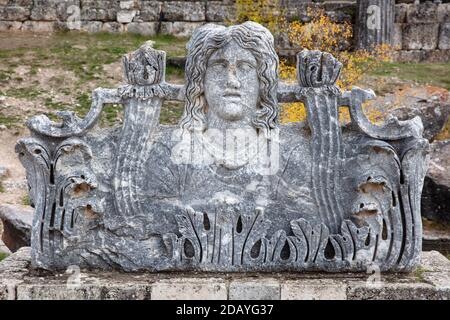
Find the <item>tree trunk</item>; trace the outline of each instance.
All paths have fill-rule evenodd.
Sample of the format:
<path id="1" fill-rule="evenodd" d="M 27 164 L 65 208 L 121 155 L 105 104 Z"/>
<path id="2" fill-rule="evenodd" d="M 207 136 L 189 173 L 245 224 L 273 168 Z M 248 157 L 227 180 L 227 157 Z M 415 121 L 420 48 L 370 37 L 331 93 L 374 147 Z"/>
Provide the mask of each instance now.
<path id="1" fill-rule="evenodd" d="M 356 45 L 357 49 L 367 49 L 369 50 L 375 46 L 382 44 L 392 45 L 392 39 L 394 30 L 395 0 L 357 0 L 357 16 L 355 29 L 356 31 Z"/>

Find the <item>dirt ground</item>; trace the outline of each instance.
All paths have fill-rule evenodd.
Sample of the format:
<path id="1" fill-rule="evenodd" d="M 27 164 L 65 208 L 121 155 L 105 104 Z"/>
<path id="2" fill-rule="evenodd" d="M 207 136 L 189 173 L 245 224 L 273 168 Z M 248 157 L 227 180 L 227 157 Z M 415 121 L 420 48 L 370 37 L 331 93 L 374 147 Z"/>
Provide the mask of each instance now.
<path id="1" fill-rule="evenodd" d="M 8 175 L 1 181 L 5 192 L 0 192 L 0 204 L 22 204 L 27 194 L 27 185 L 25 177 L 25 171 L 14 151 L 15 144 L 18 139 L 28 134 L 25 130 L 9 131 L 11 130 L 5 130 L 0 132 L 0 167 L 4 167 L 8 169 Z"/>
<path id="2" fill-rule="evenodd" d="M 23 48 L 27 48 L 46 47 L 51 41 L 52 36 L 50 34 L 40 33 L 16 32 L 12 37 L 10 32 L 0 32 L 0 50 L 5 49 L 9 50 L 12 49 Z"/>

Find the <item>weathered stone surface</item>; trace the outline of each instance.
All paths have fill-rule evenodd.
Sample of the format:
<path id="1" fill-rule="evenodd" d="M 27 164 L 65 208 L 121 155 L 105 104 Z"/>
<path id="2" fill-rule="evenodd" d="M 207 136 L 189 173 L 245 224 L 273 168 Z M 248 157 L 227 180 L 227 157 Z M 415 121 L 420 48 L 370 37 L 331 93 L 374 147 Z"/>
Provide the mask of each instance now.
<path id="1" fill-rule="evenodd" d="M 106 22 L 109 21 L 115 21 L 117 18 L 117 11 L 113 9 L 109 8 L 104 9 L 102 8 L 91 8 L 87 7 L 89 8 L 82 8 L 80 14 L 81 20 L 86 21 L 90 21 L 94 20 Z"/>
<path id="2" fill-rule="evenodd" d="M 81 7 L 86 8 L 108 9 L 112 8 L 117 10 L 120 9 L 120 0 L 80 0 Z"/>
<path id="3" fill-rule="evenodd" d="M 347 286 L 343 283 L 337 283 L 335 281 L 328 279 L 318 280 L 287 281 L 281 285 L 281 300 L 346 300 L 347 296 L 346 295 Z"/>
<path id="4" fill-rule="evenodd" d="M 403 42 L 402 48 L 408 50 L 416 50 L 420 49 L 427 50 L 432 50 L 437 48 L 439 32 L 439 23 L 418 23 L 416 24 L 410 23 L 404 25 L 403 32 Z"/>
<path id="5" fill-rule="evenodd" d="M 443 23 L 450 22 L 450 3 L 446 3 L 438 6 L 437 13 L 439 23 L 440 22 L 445 22 Z"/>
<path id="6" fill-rule="evenodd" d="M 123 24 L 116 22 L 104 22 L 102 26 L 102 31 L 115 33 L 118 32 L 123 32 L 125 29 Z"/>
<path id="7" fill-rule="evenodd" d="M 449 272 L 450 270 L 450 260 L 443 255 L 437 251 L 431 251 L 424 253 L 421 258 L 421 267 L 426 270 L 428 271 L 425 272 Z"/>
<path id="8" fill-rule="evenodd" d="M 119 3 L 120 9 L 129 10 L 135 9 L 137 5 L 137 2 L 134 0 L 127 0 L 123 1 L 120 1 L 120 5 Z"/>
<path id="9" fill-rule="evenodd" d="M 31 13 L 29 9 L 21 7 L 11 7 L 7 6 L 5 7 L 0 7 L 0 20 L 9 21 L 23 21 L 27 20 L 30 16 Z"/>
<path id="10" fill-rule="evenodd" d="M 206 20 L 208 21 L 215 22 L 232 21 L 235 16 L 236 7 L 233 5 L 224 5 L 222 1 L 209 1 L 207 2 L 206 3 Z"/>
<path id="11" fill-rule="evenodd" d="M 29 268 L 31 261 L 31 252 L 30 247 L 22 247 L 15 253 L 7 257 L 0 262 L 0 300 L 14 300 L 17 298 L 16 293 L 16 289 L 18 284 L 22 283 L 25 275 L 29 272 Z"/>
<path id="12" fill-rule="evenodd" d="M 191 36 L 195 29 L 202 25 L 204 23 L 198 22 L 180 22 L 176 21 L 178 22 L 161 22 L 160 27 L 160 33 L 163 34 L 169 34 L 181 37 L 186 37 Z"/>
<path id="13" fill-rule="evenodd" d="M 426 2 L 418 4 L 410 5 L 408 7 L 406 21 L 408 23 L 427 23 L 438 22 L 438 5 L 430 1 L 426 1 Z"/>
<path id="14" fill-rule="evenodd" d="M 54 6 L 56 9 L 56 14 L 57 20 L 62 22 L 69 21 L 67 22 L 80 20 L 81 16 L 80 0 L 66 0 L 64 1 L 56 1 L 56 3 Z"/>
<path id="15" fill-rule="evenodd" d="M 395 23 L 393 28 L 392 43 L 392 47 L 396 50 L 401 50 L 402 46 L 402 35 L 403 25 L 400 23 Z"/>
<path id="16" fill-rule="evenodd" d="M 23 22 L 13 21 L 0 21 L 0 30 L 5 31 L 11 30 L 12 31 L 17 31 L 21 29 L 22 23 Z"/>
<path id="17" fill-rule="evenodd" d="M 408 5 L 406 4 L 401 3 L 395 5 L 395 20 L 394 18 L 395 23 L 406 23 L 406 18 L 408 7 Z"/>
<path id="18" fill-rule="evenodd" d="M 435 136 L 441 132 L 447 122 L 450 112 L 450 101 L 448 93 L 442 95 L 439 91 L 434 95 L 425 97 L 425 99 L 418 96 L 411 96 L 411 98 L 407 99 L 407 105 L 392 110 L 392 115 L 397 117 L 400 120 L 406 120 L 418 116 L 421 118 L 424 125 L 424 132 L 423 136 L 428 140 L 433 141 Z M 405 93 L 408 93 L 406 89 Z"/>
<path id="19" fill-rule="evenodd" d="M 450 61 L 450 49 L 446 50 L 435 50 L 427 51 L 428 54 L 426 56 L 426 61 L 432 63 L 445 63 L 449 61 Z"/>
<path id="20" fill-rule="evenodd" d="M 139 10 L 135 16 L 133 21 L 138 22 L 151 22 L 158 21 L 160 20 L 161 12 L 162 5 L 161 2 L 147 1 L 140 1 L 139 6 Z"/>
<path id="21" fill-rule="evenodd" d="M 347 292 L 347 299 L 370 300 L 396 300 L 400 299 L 405 300 L 446 300 L 450 299 L 450 290 L 444 289 L 436 289 L 433 285 L 425 283 L 412 284 L 396 283 L 388 283 L 379 288 L 368 287 L 365 285 L 358 286 L 356 285 L 349 288 Z"/>
<path id="22" fill-rule="evenodd" d="M 3 230 L 2 239 L 6 246 L 13 252 L 17 251 L 20 247 L 30 246 L 31 230 L 33 211 L 30 207 L 6 205 L 0 205 L 0 218 L 3 224 Z"/>
<path id="23" fill-rule="evenodd" d="M 152 36 L 156 35 L 158 27 L 158 23 L 156 22 L 141 22 L 137 23 L 133 22 L 129 23 L 126 27 L 127 32 L 139 34 L 148 36 Z"/>
<path id="24" fill-rule="evenodd" d="M 303 274 L 296 273 L 280 274 L 276 276 L 261 274 L 249 276 L 216 274 L 214 278 L 207 274 L 190 277 L 180 273 L 157 274 L 148 273 L 134 274 L 106 271 L 99 272 L 79 270 L 73 265 L 64 273 L 40 273 L 30 269 L 30 248 L 23 248 L 0 263 L 0 299 L 31 299 L 35 300 L 50 299 L 135 299 L 227 299 L 246 300 L 250 298 L 260 299 L 262 297 L 283 298 L 283 293 L 279 294 L 282 286 L 287 299 L 383 299 L 396 300 L 429 298 L 434 299 L 449 299 L 448 278 L 450 271 L 449 260 L 436 251 L 422 253 L 420 272 L 408 274 L 379 274 L 379 278 L 373 280 L 374 275 L 369 273 L 365 275 L 346 274 L 338 277 L 332 274 L 309 273 Z"/>
<path id="25" fill-rule="evenodd" d="M 83 21 L 82 20 L 80 29 L 84 31 L 92 33 L 97 32 L 101 32 L 102 30 L 103 23 L 100 21 Z"/>
<path id="26" fill-rule="evenodd" d="M 93 285 L 85 284 L 73 287 L 69 286 L 66 284 L 59 284 L 51 285 L 42 283 L 44 284 L 34 284 L 30 285 L 26 284 L 22 284 L 17 287 L 17 300 L 150 300 L 150 286 L 143 284 L 132 284 L 117 285 L 91 284 Z"/>
<path id="27" fill-rule="evenodd" d="M 447 89 L 428 85 L 405 85 L 400 88 L 385 94 L 367 103 L 374 111 L 379 112 L 385 119 L 393 116 L 403 121 L 417 116 L 421 118 L 424 129 L 423 136 L 430 141 L 433 141 L 437 135 L 442 131 L 446 123 L 450 113 L 450 96 Z"/>
<path id="28" fill-rule="evenodd" d="M 158 281 L 152 285 L 152 300 L 227 300 L 227 290 L 225 282 L 219 278 L 201 279 L 192 278 L 194 279 L 168 280 L 164 280 Z"/>
<path id="29" fill-rule="evenodd" d="M 439 43 L 438 45 L 439 49 L 446 50 L 450 49 L 450 23 L 443 23 L 445 24 L 441 24 L 440 28 Z"/>
<path id="30" fill-rule="evenodd" d="M 22 247 L 13 254 L 9 256 L 0 262 L 0 278 L 6 275 L 14 275 L 19 276 L 17 275 L 28 273 L 30 265 L 31 259 L 31 247 Z"/>
<path id="31" fill-rule="evenodd" d="M 164 2 L 162 6 L 162 14 L 163 20 L 168 21 L 205 21 L 205 10 L 206 12 L 205 2 L 199 1 L 194 2 L 188 1 L 171 1 L 169 2 Z"/>
<path id="32" fill-rule="evenodd" d="M 9 6 L 13 6 L 30 8 L 33 6 L 34 2 L 34 0 L 0 0 L 0 5 Z"/>
<path id="33" fill-rule="evenodd" d="M 69 112 L 59 112 L 63 123 L 57 125 L 44 116 L 37 116 L 27 122 L 33 136 L 19 140 L 16 151 L 27 172 L 31 198 L 36 207 L 32 233 L 32 262 L 34 267 L 60 271 L 70 265 L 100 269 L 167 271 L 295 271 L 308 270 L 365 272 L 369 265 L 377 264 L 382 271 L 409 271 L 418 265 L 421 249 L 420 193 L 426 169 L 428 141 L 422 137 L 423 125 L 419 117 L 404 121 L 394 118 L 376 126 L 366 118 L 362 109 L 362 103 L 375 97 L 373 91 L 356 88 L 343 92 L 335 85 L 342 66 L 331 54 L 305 50 L 297 54 L 298 83 L 289 85 L 279 82 L 277 71 L 279 63 L 271 33 L 259 24 L 248 22 L 241 25 L 228 27 L 208 24 L 195 30 L 187 46 L 186 82 L 183 86 L 165 82 L 165 53 L 154 49 L 150 43 L 123 57 L 124 84 L 114 89 L 95 89 L 92 98 L 92 108 L 84 120 Z M 299 102 L 306 104 L 308 122 L 292 125 L 278 124 L 279 102 Z M 104 129 L 95 126 L 105 103 L 124 104 L 125 120 L 122 128 Z M 159 121 L 160 108 L 165 100 L 185 101 L 185 113 L 177 126 L 160 126 Z M 209 283 L 186 296 L 222 294 L 222 286 Z M 337 122 L 339 106 L 348 106 L 352 121 L 351 125 L 343 127 Z M 152 291 L 153 298 L 167 294 L 168 283 L 156 281 Z M 178 291 L 189 292 L 187 282 L 171 284 L 172 296 L 179 296 Z M 295 283 L 284 284 L 286 296 L 293 296 Z M 337 298 L 342 292 L 340 286 L 330 290 Z M 310 285 L 310 296 L 321 286 Z"/>
<path id="34" fill-rule="evenodd" d="M 430 165 L 424 183 L 421 206 L 422 215 L 433 221 L 450 222 L 450 173 L 448 169 L 450 165 L 450 140 L 445 141 L 436 141 L 431 144 Z"/>
<path id="35" fill-rule="evenodd" d="M 230 283 L 229 288 L 229 300 L 280 300 L 280 290 L 281 288 L 279 283 L 277 280 L 268 278 L 268 279 L 263 278 L 258 280 L 248 281 L 237 280 Z"/>
<path id="36" fill-rule="evenodd" d="M 57 17 L 56 8 L 39 7 L 35 7 L 31 12 L 31 17 L 30 15 L 31 20 L 38 21 L 53 21 L 57 20 Z"/>
<path id="37" fill-rule="evenodd" d="M 118 12 L 117 13 L 117 21 L 120 23 L 128 23 L 132 22 L 137 12 L 136 10 L 122 10 Z"/>
<path id="38" fill-rule="evenodd" d="M 35 32 L 54 32 L 55 30 L 55 26 L 56 26 L 55 22 L 45 21 L 24 21 L 21 27 L 21 30 Z"/>

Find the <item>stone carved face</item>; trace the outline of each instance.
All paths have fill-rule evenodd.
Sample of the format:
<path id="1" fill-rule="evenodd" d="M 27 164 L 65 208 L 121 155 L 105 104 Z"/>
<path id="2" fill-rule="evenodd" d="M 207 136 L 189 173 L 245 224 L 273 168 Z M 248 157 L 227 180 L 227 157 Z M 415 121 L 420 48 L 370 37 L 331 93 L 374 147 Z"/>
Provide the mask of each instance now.
<path id="1" fill-rule="evenodd" d="M 187 45 L 188 52 L 185 69 L 186 79 L 186 98 L 185 111 L 179 125 L 185 130 L 190 131 L 198 130 L 202 131 L 208 128 L 232 128 L 247 127 L 248 123 L 261 132 L 267 133 L 277 127 L 278 107 L 277 102 L 278 58 L 274 48 L 273 36 L 267 29 L 256 23 L 248 21 L 240 25 L 227 27 L 211 24 L 204 25 L 196 29 Z"/>
<path id="2" fill-rule="evenodd" d="M 249 50 L 242 48 L 234 41 L 230 42 L 213 53 L 208 60 L 204 81 L 205 97 L 208 108 L 207 117 L 208 124 L 213 127 L 220 127 L 221 122 L 235 122 L 241 125 L 250 124 L 253 115 L 255 114 L 258 103 L 259 91 L 259 80 L 257 72 L 257 62 L 254 56 Z"/>

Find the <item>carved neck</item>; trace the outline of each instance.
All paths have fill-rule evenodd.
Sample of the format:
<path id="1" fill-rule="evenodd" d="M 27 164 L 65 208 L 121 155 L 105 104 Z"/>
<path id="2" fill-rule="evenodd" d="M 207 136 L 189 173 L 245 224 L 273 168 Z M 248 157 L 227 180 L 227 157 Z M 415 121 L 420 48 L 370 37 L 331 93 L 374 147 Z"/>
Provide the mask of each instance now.
<path id="1" fill-rule="evenodd" d="M 207 112 L 207 124 L 208 129 L 226 130 L 231 129 L 241 129 L 241 128 L 246 130 L 251 129 L 256 130 L 252 125 L 251 121 L 252 120 L 247 117 L 242 118 L 244 119 L 236 120 L 226 120 L 219 117 L 215 113 L 211 112 Z"/>

